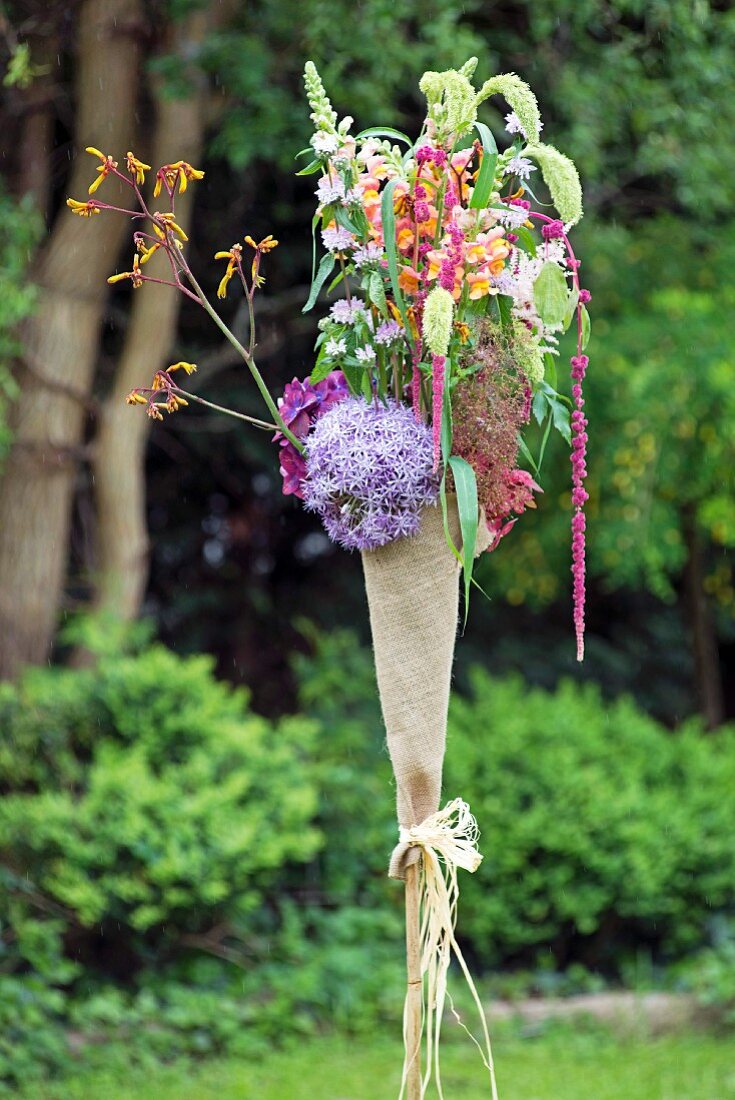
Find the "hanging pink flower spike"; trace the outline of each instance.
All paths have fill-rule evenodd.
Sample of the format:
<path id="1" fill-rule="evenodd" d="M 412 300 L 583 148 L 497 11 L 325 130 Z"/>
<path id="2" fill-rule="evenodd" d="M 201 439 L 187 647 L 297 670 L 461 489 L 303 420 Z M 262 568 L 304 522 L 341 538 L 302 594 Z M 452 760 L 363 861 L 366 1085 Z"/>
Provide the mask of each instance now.
<path id="1" fill-rule="evenodd" d="M 572 563 L 571 570 L 573 578 L 573 619 L 575 628 L 577 649 L 577 660 L 581 662 L 584 658 L 585 611 L 586 593 L 586 521 L 584 506 L 589 497 L 583 483 L 587 475 L 586 459 L 588 438 L 587 431 L 588 421 L 583 412 L 584 402 L 582 385 L 589 362 L 588 357 L 583 352 L 582 306 L 592 299 L 589 290 L 581 288 L 579 277 L 580 261 L 576 258 L 561 221 L 531 210 L 531 216 L 542 222 L 542 236 L 545 241 L 556 239 L 562 240 L 566 249 L 575 288 L 578 294 L 577 315 L 577 353 L 571 358 L 572 394 L 574 409 L 571 416 L 572 448 L 571 454 L 572 472 Z"/>
<path id="2" fill-rule="evenodd" d="M 441 453 L 441 431 L 446 359 L 445 356 L 434 354 L 432 358 L 433 386 L 433 405 L 432 416 L 434 461 L 434 472 L 438 469 Z"/>

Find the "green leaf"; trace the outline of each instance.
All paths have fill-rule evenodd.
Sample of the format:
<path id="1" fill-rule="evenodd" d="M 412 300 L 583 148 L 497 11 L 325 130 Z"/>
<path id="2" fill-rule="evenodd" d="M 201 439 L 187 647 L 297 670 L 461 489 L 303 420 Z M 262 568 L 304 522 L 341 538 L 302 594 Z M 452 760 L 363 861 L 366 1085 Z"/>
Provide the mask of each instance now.
<path id="1" fill-rule="evenodd" d="M 369 137 L 386 137 L 405 142 L 410 146 L 413 144 L 412 139 L 402 132 L 396 129 L 388 127 L 371 127 L 362 131 L 356 135 L 355 140 L 359 140 Z"/>
<path id="2" fill-rule="evenodd" d="M 373 399 L 373 390 L 370 372 L 367 370 L 363 370 L 362 374 L 361 385 L 363 395 L 368 402 Z"/>
<path id="3" fill-rule="evenodd" d="M 509 296 L 500 294 L 494 297 L 498 310 L 500 322 L 503 328 L 507 330 L 512 324 L 512 311 L 513 299 Z"/>
<path id="4" fill-rule="evenodd" d="M 538 462 L 538 471 L 540 472 L 542 465 L 544 456 L 552 425 L 552 418 L 550 415 L 547 420 L 546 428 L 542 440 Z"/>
<path id="5" fill-rule="evenodd" d="M 526 459 L 530 464 L 535 474 L 539 477 L 539 469 L 527 445 L 520 434 L 518 432 L 517 439 L 519 448 Z"/>
<path id="6" fill-rule="evenodd" d="M 470 205 L 471 209 L 481 209 L 487 207 L 488 201 L 492 192 L 498 156 L 497 145 L 491 132 L 485 124 L 476 122 L 475 126 L 481 138 L 483 149 L 483 157 L 480 170 L 475 185 Z"/>
<path id="7" fill-rule="evenodd" d="M 326 356 L 320 356 L 316 364 L 309 377 L 310 383 L 314 385 L 323 380 L 331 373 L 334 368 L 333 361 Z"/>
<path id="8" fill-rule="evenodd" d="M 403 321 L 405 334 L 409 344 L 413 347 L 413 339 L 408 321 L 405 302 L 398 283 L 398 255 L 396 246 L 395 217 L 393 198 L 393 193 L 398 180 L 394 179 L 388 182 L 382 193 L 381 204 L 382 226 L 392 291 L 395 302 L 400 312 Z"/>
<path id="9" fill-rule="evenodd" d="M 294 174 L 297 176 L 306 176 L 314 174 L 323 169 L 322 161 L 314 159 L 305 167 L 296 173 Z"/>
<path id="10" fill-rule="evenodd" d="M 554 356 L 548 353 L 544 353 L 545 375 L 545 381 L 550 384 L 554 391 L 557 391 L 558 382 L 556 362 Z"/>
<path id="11" fill-rule="evenodd" d="M 340 367 L 346 379 L 351 392 L 356 396 L 360 394 L 362 389 L 363 380 L 367 372 L 362 365 L 357 365 L 355 360 L 347 358 L 341 362 Z"/>
<path id="12" fill-rule="evenodd" d="M 369 272 L 368 283 L 368 293 L 371 300 L 381 313 L 387 314 L 388 310 L 383 279 L 380 273 L 376 271 Z"/>
<path id="13" fill-rule="evenodd" d="M 312 243 L 312 269 L 311 278 L 313 284 L 316 272 L 316 249 L 317 245 L 316 238 L 316 229 L 322 216 L 318 212 L 313 216 L 311 225 Z"/>
<path id="14" fill-rule="evenodd" d="M 577 308 L 579 293 L 576 288 L 573 288 L 568 291 L 568 307 L 563 322 L 564 329 L 565 333 L 569 329 L 575 314 Z"/>
<path id="15" fill-rule="evenodd" d="M 571 442 L 570 414 L 567 406 L 560 401 L 556 399 L 549 398 L 547 394 L 547 400 L 552 413 L 553 421 L 555 429 L 559 432 L 569 445 Z"/>
<path id="16" fill-rule="evenodd" d="M 357 236 L 361 236 L 361 230 L 355 222 L 350 219 L 350 218 L 342 206 L 337 206 L 334 210 L 334 218 L 339 225 Z"/>
<path id="17" fill-rule="evenodd" d="M 546 261 L 542 267 L 535 281 L 533 290 L 534 296 L 534 301 L 540 317 L 547 324 L 554 325 L 563 322 L 567 310 L 568 296 L 568 286 L 563 272 L 559 266 L 552 261 Z"/>
<path id="18" fill-rule="evenodd" d="M 301 312 L 306 313 L 312 309 L 323 286 L 333 269 L 335 264 L 334 257 L 330 254 L 326 254 L 322 259 L 315 277 L 313 281 L 307 301 Z"/>
<path id="19" fill-rule="evenodd" d="M 461 457 L 454 455 L 449 458 L 449 465 L 453 474 L 456 488 L 462 541 L 462 560 L 464 583 L 464 624 L 466 625 L 468 615 L 478 528 L 479 510 L 476 477 L 472 466 Z"/>
<path id="20" fill-rule="evenodd" d="M 537 252 L 537 245 L 532 233 L 526 226 L 522 225 L 513 229 L 513 233 L 519 238 L 519 241 L 526 251 L 534 258 Z"/>
<path id="21" fill-rule="evenodd" d="M 591 324 L 588 312 L 585 306 L 583 304 L 581 308 L 582 326 L 582 330 L 581 349 L 584 351 L 588 345 L 591 333 Z"/>
<path id="22" fill-rule="evenodd" d="M 332 280 L 327 288 L 326 294 L 330 294 L 334 290 L 345 277 L 345 273 L 342 269 L 337 274 Z"/>
<path id="23" fill-rule="evenodd" d="M 542 390 L 538 390 L 533 398 L 532 406 L 532 410 L 534 417 L 539 425 L 541 425 L 548 413 L 548 405 L 546 395 Z"/>

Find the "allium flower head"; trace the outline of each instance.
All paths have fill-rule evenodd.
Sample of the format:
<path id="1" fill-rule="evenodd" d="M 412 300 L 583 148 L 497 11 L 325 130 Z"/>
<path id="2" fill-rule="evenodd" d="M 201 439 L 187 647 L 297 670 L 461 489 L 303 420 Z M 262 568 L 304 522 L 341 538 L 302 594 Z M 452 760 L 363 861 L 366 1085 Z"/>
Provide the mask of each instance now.
<path id="1" fill-rule="evenodd" d="M 438 483 L 432 471 L 433 451 L 431 431 L 423 424 L 417 423 L 410 408 L 391 401 L 386 405 L 361 398 L 350 398 L 341 402 L 318 420 L 307 441 L 306 454 L 308 473 L 304 486 L 304 498 L 307 509 L 318 513 L 330 538 L 347 549 L 367 550 L 376 548 L 402 537 L 409 537 L 419 532 L 421 508 L 437 501 Z"/>

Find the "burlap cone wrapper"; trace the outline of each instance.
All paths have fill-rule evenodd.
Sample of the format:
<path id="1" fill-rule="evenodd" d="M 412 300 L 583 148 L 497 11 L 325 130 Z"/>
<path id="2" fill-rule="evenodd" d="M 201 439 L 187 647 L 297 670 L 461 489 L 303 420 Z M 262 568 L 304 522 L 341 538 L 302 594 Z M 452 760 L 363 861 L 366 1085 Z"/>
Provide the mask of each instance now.
<path id="1" fill-rule="evenodd" d="M 420 824 L 439 809 L 453 658 L 459 611 L 459 563 L 447 543 L 440 505 L 423 509 L 419 534 L 411 538 L 400 539 L 378 549 L 362 553 L 379 692 L 388 745 L 397 787 L 397 813 L 399 825 L 407 829 Z M 388 875 L 397 878 L 405 878 L 405 866 L 419 858 L 418 849 L 402 842 L 392 851 Z M 455 546 L 461 547 L 460 527 L 455 498 L 448 497 L 448 524 Z M 477 552 L 487 547 L 485 523 L 479 524 Z"/>

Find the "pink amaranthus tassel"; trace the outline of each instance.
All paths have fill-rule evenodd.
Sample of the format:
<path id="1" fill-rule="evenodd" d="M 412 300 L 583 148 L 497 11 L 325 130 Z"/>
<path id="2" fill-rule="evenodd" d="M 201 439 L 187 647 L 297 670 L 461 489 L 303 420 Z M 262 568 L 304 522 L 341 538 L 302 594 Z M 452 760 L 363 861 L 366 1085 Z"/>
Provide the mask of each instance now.
<path id="1" fill-rule="evenodd" d="M 421 377 L 419 368 L 420 352 L 417 346 L 413 353 L 412 360 L 412 381 L 411 385 L 412 401 L 412 406 L 415 418 L 417 422 L 421 423 Z"/>
<path id="2" fill-rule="evenodd" d="M 575 408 L 571 416 L 572 438 L 572 451 L 571 455 L 573 488 L 572 503 L 574 510 L 572 522 L 572 559 L 574 620 L 577 642 L 577 660 L 582 662 L 584 655 L 586 550 L 585 545 L 586 520 L 583 508 L 589 496 L 583 485 L 587 472 L 586 463 L 586 447 L 588 439 L 586 429 L 588 422 L 583 412 L 584 402 L 582 394 L 582 383 L 588 363 L 588 356 L 580 354 L 571 358 L 573 380 L 572 392 Z"/>
<path id="3" fill-rule="evenodd" d="M 583 484 L 587 474 L 586 457 L 588 437 L 586 430 L 588 423 L 583 411 L 584 403 L 582 385 L 589 361 L 588 357 L 582 353 L 582 308 L 591 298 L 590 291 L 581 288 L 579 277 L 580 262 L 576 257 L 567 236 L 562 222 L 537 212 L 531 212 L 531 216 L 542 222 L 542 235 L 545 241 L 556 239 L 562 240 L 566 249 L 575 287 L 578 293 L 577 318 L 577 354 L 571 358 L 572 392 L 574 407 L 571 418 L 572 444 L 572 542 L 573 614 L 577 647 L 577 660 L 582 661 L 584 657 L 585 610 L 586 590 L 586 521 L 584 506 L 589 496 Z"/>

